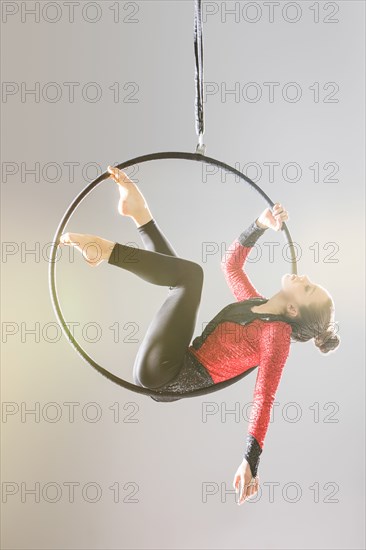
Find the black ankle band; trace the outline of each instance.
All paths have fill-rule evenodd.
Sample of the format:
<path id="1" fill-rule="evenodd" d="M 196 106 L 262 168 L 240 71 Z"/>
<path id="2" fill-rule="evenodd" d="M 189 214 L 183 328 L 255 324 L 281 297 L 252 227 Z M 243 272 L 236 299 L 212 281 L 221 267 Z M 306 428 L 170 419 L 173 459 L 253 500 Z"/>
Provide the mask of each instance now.
<path id="1" fill-rule="evenodd" d="M 136 228 L 139 230 L 147 228 L 145 227 L 150 227 L 150 225 L 155 225 L 155 221 L 153 218 L 144 224 Z"/>

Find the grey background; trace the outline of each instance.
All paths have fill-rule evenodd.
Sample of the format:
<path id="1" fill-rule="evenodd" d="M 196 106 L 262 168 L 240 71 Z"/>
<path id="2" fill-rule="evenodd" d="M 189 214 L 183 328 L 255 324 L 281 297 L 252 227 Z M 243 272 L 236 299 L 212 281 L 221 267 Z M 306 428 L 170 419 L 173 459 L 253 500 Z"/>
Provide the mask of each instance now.
<path id="1" fill-rule="evenodd" d="M 194 100 L 193 1 L 161 1 L 120 2 L 121 22 L 113 23 L 112 2 L 98 2 L 101 18 L 94 25 L 81 17 L 83 2 L 75 9 L 75 22 L 70 24 L 64 4 L 60 2 L 61 21 L 50 23 L 57 10 L 52 5 L 39 22 L 18 12 L 2 20 L 2 81 L 34 86 L 56 81 L 64 93 L 58 102 L 22 100 L 19 93 L 2 99 L 2 242 L 11 255 L 2 255 L 2 512 L 2 547 L 11 549 L 228 548 L 275 549 L 364 548 L 364 184 L 364 20 L 365 2 L 318 3 L 320 19 L 316 24 L 310 2 L 298 2 L 302 12 L 298 22 L 289 24 L 278 10 L 272 23 L 264 2 L 253 3 L 263 14 L 255 24 L 247 22 L 241 10 L 237 21 L 223 13 L 233 2 L 207 2 L 214 12 L 204 23 L 204 81 L 231 88 L 256 81 L 264 94 L 258 102 L 210 95 L 205 102 L 207 155 L 241 168 L 289 212 L 289 230 L 301 249 L 298 270 L 327 288 L 335 300 L 341 347 L 323 357 L 311 342 L 292 345 L 281 382 L 260 465 L 261 491 L 257 498 L 237 507 L 235 495 L 228 493 L 244 452 L 248 420 L 245 414 L 252 398 L 256 372 L 223 392 L 170 404 L 161 404 L 113 385 L 87 365 L 62 336 L 56 339 L 55 318 L 48 290 L 47 247 L 67 206 L 97 173 L 89 163 L 105 166 L 154 151 L 195 151 Z M 180 255 L 199 261 L 205 270 L 205 283 L 195 336 L 225 304 L 234 301 L 220 270 L 220 253 L 267 205 L 247 185 L 219 172 L 204 180 L 201 165 L 182 160 L 144 164 L 133 174 L 160 225 Z M 75 333 L 90 354 L 113 372 L 130 380 L 135 353 L 151 318 L 167 291 L 105 264 L 92 271 L 77 254 L 72 262 L 65 252 L 57 266 L 59 295 L 66 318 L 79 323 Z M 118 216 L 116 185 L 108 179 L 79 207 L 67 229 L 101 236 L 142 246 L 132 220 Z M 280 289 L 280 277 L 291 269 L 283 253 L 283 236 L 268 231 L 260 243 L 261 259 L 247 262 L 247 271 L 256 288 L 268 298 Z M 101 100 L 90 104 L 77 90 L 74 104 L 68 101 L 64 82 L 98 82 L 103 92 Z M 287 82 L 297 82 L 303 92 L 300 100 L 292 104 L 279 93 Z M 81 327 L 96 322 L 103 336 L 95 343 L 84 340 Z M 280 170 L 292 161 L 303 171 L 298 181 L 290 181 Z M 337 102 L 324 103 L 328 82 L 338 83 Z M 125 82 L 137 83 L 136 103 L 126 102 Z M 115 104 L 109 87 L 119 81 L 125 100 Z M 264 82 L 280 82 L 274 101 L 270 103 Z M 95 503 L 93 487 L 83 498 L 82 488 L 92 482 L 102 491 Z M 41 168 L 39 181 L 20 166 L 30 168 L 38 162 Z M 121 341 L 113 342 L 112 324 L 120 323 Z M 280 163 L 272 181 L 264 163 Z M 33 488 L 40 483 L 40 502 L 24 490 Z M 76 482 L 74 503 L 70 501 L 66 483 Z M 332 182 L 325 179 L 333 171 L 325 163 L 335 163 L 339 168 Z M 320 102 L 315 102 L 310 87 L 319 82 Z M 76 403 L 74 422 L 69 420 L 67 403 Z M 21 415 L 21 408 L 40 410 L 40 416 Z M 323 22 L 337 6 L 336 23 Z M 24 332 L 39 323 L 40 337 Z M 70 179 L 66 163 L 79 163 Z M 206 258 L 202 254 L 209 242 L 215 252 Z M 273 259 L 268 254 L 270 242 L 277 243 Z M 47 163 L 57 163 L 62 173 L 51 167 L 42 174 Z M 310 166 L 320 165 L 319 182 Z M 118 503 L 110 486 L 120 487 Z M 250 163 L 255 163 L 263 170 L 259 177 Z M 205 486 L 214 493 L 204 499 Z M 23 254 L 38 247 L 40 254 Z M 203 419 L 207 408 L 215 413 Z M 102 418 L 92 421 L 97 409 Z M 17 173 L 8 175 L 10 165 Z M 119 420 L 112 415 L 119 408 Z"/>

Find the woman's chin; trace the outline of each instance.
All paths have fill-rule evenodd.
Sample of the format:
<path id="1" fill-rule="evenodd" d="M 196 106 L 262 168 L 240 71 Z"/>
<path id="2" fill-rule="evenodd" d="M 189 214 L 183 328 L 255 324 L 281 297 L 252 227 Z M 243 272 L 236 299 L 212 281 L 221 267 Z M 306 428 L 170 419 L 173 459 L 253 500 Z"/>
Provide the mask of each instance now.
<path id="1" fill-rule="evenodd" d="M 281 285 L 283 290 L 287 290 L 291 284 L 295 276 L 289 273 L 287 273 L 283 275 L 281 279 Z"/>

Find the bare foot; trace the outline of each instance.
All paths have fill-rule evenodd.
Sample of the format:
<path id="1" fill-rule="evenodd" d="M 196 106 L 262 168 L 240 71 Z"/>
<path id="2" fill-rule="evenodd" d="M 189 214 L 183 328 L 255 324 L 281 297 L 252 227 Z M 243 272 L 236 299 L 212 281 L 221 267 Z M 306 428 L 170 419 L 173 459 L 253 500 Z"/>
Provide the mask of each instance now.
<path id="1" fill-rule="evenodd" d="M 82 253 L 83 256 L 86 261 L 91 267 L 95 267 L 101 264 L 103 260 L 108 260 L 112 251 L 113 247 L 115 243 L 94 235 L 71 233 L 68 232 L 63 234 L 60 238 L 60 244 L 73 246 Z"/>
<path id="2" fill-rule="evenodd" d="M 134 182 L 132 182 L 124 172 L 114 167 L 108 166 L 108 170 L 111 175 L 111 178 L 119 185 L 120 199 L 118 205 L 118 210 L 121 215 L 128 216 L 134 219 L 137 226 L 139 226 L 146 223 L 152 219 L 152 215 L 145 199 L 143 195 Z"/>

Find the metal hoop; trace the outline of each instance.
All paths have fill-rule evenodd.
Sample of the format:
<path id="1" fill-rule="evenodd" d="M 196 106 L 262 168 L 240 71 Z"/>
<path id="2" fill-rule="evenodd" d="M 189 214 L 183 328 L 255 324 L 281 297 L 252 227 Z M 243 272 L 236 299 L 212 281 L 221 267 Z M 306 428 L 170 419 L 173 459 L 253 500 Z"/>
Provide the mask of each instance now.
<path id="1" fill-rule="evenodd" d="M 186 398 L 203 395 L 217 391 L 237 381 L 242 375 L 237 376 L 232 379 L 217 383 L 211 386 L 184 393 L 168 392 L 160 392 L 133 384 L 118 377 L 95 362 L 79 344 L 73 336 L 67 325 L 63 316 L 57 295 L 55 270 L 57 251 L 61 236 L 67 223 L 79 205 L 93 189 L 110 176 L 107 170 L 87 186 L 73 201 L 64 215 L 56 231 L 52 244 L 52 250 L 49 269 L 49 285 L 52 302 L 55 312 L 62 329 L 72 345 L 86 362 L 111 381 L 129 390 L 149 396 L 178 397 Z M 249 178 L 236 169 L 218 160 L 197 153 L 181 152 L 161 152 L 135 157 L 116 166 L 120 169 L 154 160 L 181 159 L 202 162 L 218 167 L 238 176 L 252 187 L 264 198 L 271 208 L 275 205 L 262 189 Z M 295 251 L 290 234 L 284 221 L 282 227 L 290 248 L 293 274 L 297 274 L 297 267 Z"/>

